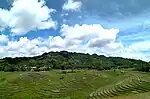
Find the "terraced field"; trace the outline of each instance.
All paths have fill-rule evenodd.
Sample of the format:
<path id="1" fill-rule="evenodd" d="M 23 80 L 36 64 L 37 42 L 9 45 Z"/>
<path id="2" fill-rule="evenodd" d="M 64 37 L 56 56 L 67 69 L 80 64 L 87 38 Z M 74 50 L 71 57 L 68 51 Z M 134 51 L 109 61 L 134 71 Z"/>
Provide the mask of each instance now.
<path id="1" fill-rule="evenodd" d="M 109 87 L 107 87 L 101 88 L 91 93 L 89 97 L 91 99 L 102 99 L 116 96 L 128 94 L 132 93 L 136 94 L 145 92 L 149 92 L 150 90 L 150 82 L 145 80 L 138 76 L 134 76 L 132 77 L 131 77 L 121 82 L 116 84 Z"/>
<path id="2" fill-rule="evenodd" d="M 16 72 L 12 73 L 6 72 L 0 72 L 0 99 L 106 99 L 130 99 L 132 96 L 132 99 L 150 99 L 150 74 L 148 73 L 137 72 L 129 70 L 117 70 L 116 72 L 112 71 L 105 71 L 83 70 L 77 70 L 71 74 L 70 70 L 68 73 L 63 73 L 62 71 L 56 70 L 51 70 L 53 71 L 45 72 Z"/>

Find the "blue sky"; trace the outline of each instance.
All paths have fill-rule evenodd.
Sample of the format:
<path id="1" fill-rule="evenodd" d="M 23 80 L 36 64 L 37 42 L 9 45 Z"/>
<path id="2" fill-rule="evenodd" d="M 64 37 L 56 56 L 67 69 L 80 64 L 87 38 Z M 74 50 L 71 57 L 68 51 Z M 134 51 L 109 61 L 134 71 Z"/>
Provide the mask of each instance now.
<path id="1" fill-rule="evenodd" d="M 91 54 L 96 53 L 100 55 L 113 56 L 118 56 L 128 58 L 141 59 L 146 61 L 150 61 L 150 27 L 150 14 L 149 10 L 150 0 L 123 0 L 125 1 L 119 0 L 67 0 L 9 0 L 1 0 L 0 3 L 0 57 L 11 57 L 34 56 L 39 55 L 45 52 L 67 50 L 67 51 L 89 53 Z"/>

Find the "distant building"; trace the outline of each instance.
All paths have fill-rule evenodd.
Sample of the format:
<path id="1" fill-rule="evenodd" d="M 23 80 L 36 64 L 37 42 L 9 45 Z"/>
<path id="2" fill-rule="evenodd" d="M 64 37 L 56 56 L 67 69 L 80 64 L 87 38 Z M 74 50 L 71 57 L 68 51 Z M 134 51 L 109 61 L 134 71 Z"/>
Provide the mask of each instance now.
<path id="1" fill-rule="evenodd" d="M 45 70 L 49 67 L 43 66 L 45 67 L 41 67 L 40 66 L 39 71 L 47 71 Z"/>
<path id="2" fill-rule="evenodd" d="M 36 67 L 30 67 L 30 68 L 32 72 L 36 70 L 38 68 Z"/>

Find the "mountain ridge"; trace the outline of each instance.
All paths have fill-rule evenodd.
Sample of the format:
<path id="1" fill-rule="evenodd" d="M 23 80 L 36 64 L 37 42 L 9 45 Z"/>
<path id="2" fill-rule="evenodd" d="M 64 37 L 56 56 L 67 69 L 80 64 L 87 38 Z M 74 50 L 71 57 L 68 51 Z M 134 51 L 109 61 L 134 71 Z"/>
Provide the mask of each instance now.
<path id="1" fill-rule="evenodd" d="M 31 67 L 41 68 L 42 67 L 47 67 L 48 71 L 50 69 L 80 69 L 84 68 L 102 70 L 106 70 L 120 68 L 135 68 L 139 70 L 143 71 L 143 67 L 144 68 L 148 69 L 150 67 L 150 63 L 141 60 L 131 59 L 119 57 L 107 57 L 103 55 L 91 54 L 93 55 L 88 54 L 72 52 L 65 51 L 62 51 L 58 52 L 51 52 L 45 53 L 41 55 L 33 57 L 18 57 L 14 58 L 8 57 L 1 59 L 0 60 L 0 70 L 5 71 L 9 71 L 10 67 L 11 68 L 15 69 L 12 71 L 29 71 L 24 68 L 30 68 L 31 71 Z M 145 69 L 144 70 L 145 72 Z"/>

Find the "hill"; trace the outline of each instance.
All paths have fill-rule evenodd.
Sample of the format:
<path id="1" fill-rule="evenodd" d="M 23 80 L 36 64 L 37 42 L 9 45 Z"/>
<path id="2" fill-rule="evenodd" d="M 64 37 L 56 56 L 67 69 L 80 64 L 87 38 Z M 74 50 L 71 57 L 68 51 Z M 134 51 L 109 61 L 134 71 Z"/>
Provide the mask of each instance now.
<path id="1" fill-rule="evenodd" d="M 92 55 L 80 53 L 75 53 L 64 51 L 60 51 L 62 52 L 53 52 L 45 53 L 42 55 L 34 57 L 24 57 L 10 58 L 8 57 L 0 60 L 0 71 L 29 71 L 33 70 L 36 71 L 40 71 L 54 69 L 63 69 L 61 70 L 68 69 L 82 69 L 84 68 L 89 69 L 106 70 L 122 68 L 133 68 L 137 70 L 149 72 L 150 70 L 150 63 L 144 61 L 131 59 L 127 59 L 119 57 L 106 57 L 102 55 L 98 55 L 94 54 Z"/>

